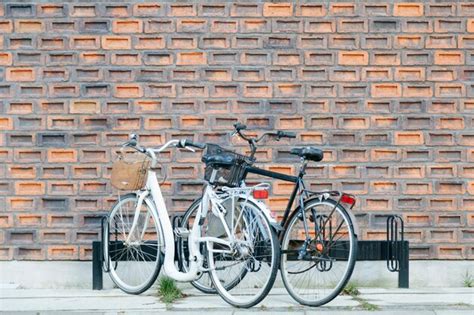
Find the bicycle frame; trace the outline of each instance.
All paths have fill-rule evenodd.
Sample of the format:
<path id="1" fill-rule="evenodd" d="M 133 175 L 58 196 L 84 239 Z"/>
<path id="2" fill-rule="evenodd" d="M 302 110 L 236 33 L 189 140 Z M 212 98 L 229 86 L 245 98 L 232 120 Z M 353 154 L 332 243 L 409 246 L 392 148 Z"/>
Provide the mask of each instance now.
<path id="1" fill-rule="evenodd" d="M 245 179 L 248 173 L 251 173 L 281 180 L 294 183 L 294 187 L 280 223 L 279 222 L 280 228 L 277 232 L 278 237 L 281 239 L 287 222 L 290 216 L 293 205 L 298 195 L 298 201 L 301 209 L 303 209 L 304 201 L 313 194 L 316 193 L 307 190 L 303 179 L 307 164 L 307 160 L 302 160 L 302 165 L 301 165 L 297 176 L 288 175 L 266 170 L 252 166 L 247 166 L 244 178 Z M 358 228 L 357 221 L 351 211 L 348 211 L 348 214 L 351 218 L 354 228 L 355 234 L 358 235 Z M 333 192 L 329 191 L 327 192 L 316 192 L 323 198 L 328 198 Z M 309 238 L 308 226 L 305 218 L 304 221 L 305 234 Z M 295 211 L 297 211 L 295 207 Z"/>
<path id="2" fill-rule="evenodd" d="M 226 253 L 231 253 L 231 246 L 235 239 L 234 233 L 236 228 L 232 225 L 231 230 L 227 225 L 218 196 L 214 191 L 212 185 L 207 185 L 204 190 L 201 202 L 196 217 L 201 219 L 196 221 L 191 230 L 188 240 L 190 254 L 189 259 L 189 267 L 188 271 L 184 272 L 179 271 L 174 262 L 175 252 L 174 241 L 174 233 L 169 215 L 154 168 L 157 164 L 156 153 L 160 153 L 169 146 L 177 142 L 177 140 L 172 140 L 158 150 L 148 149 L 145 151 L 152 159 L 151 168 L 148 172 L 146 182 L 146 189 L 142 191 L 137 192 L 138 199 L 129 235 L 124 243 L 130 242 L 131 236 L 137 227 L 140 211 L 144 201 L 151 195 L 152 209 L 157 214 L 163 236 L 165 249 L 163 266 L 166 274 L 177 281 L 189 282 L 198 278 L 200 273 L 207 270 L 203 266 L 203 257 L 200 251 L 200 243 L 206 242 L 208 250 Z M 228 240 L 210 236 L 201 236 L 201 228 L 209 210 L 209 204 L 213 214 L 217 216 L 223 225 Z M 250 196 L 250 191 L 263 184 L 248 188 L 240 188 L 228 189 L 228 192 L 253 201 L 266 216 L 270 218 L 270 212 L 265 205 L 254 200 Z M 140 233 L 142 239 L 147 229 L 147 224 L 150 218 L 148 212 L 143 229 Z M 216 250 L 209 244 L 216 243 L 226 246 L 229 250 L 222 249 Z"/>

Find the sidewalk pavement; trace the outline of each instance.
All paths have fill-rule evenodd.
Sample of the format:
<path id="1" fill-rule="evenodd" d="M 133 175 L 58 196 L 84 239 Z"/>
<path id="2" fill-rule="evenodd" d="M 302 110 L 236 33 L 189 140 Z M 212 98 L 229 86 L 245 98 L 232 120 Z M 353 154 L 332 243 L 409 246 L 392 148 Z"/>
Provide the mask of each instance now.
<path id="1" fill-rule="evenodd" d="M 223 301 L 219 296 L 203 294 L 194 289 L 183 289 L 186 297 L 175 302 L 171 305 L 164 305 L 156 295 L 156 289 L 152 288 L 142 295 L 135 296 L 126 294 L 117 289 L 97 291 L 82 289 L 23 289 L 4 286 L 0 288 L 0 314 L 63 314 L 67 313 L 108 314 L 150 314 L 164 311 L 168 314 L 204 314 L 209 315 L 226 314 L 243 315 L 257 312 L 261 314 L 321 315 L 330 314 L 358 314 L 435 315 L 474 315 L 474 288 L 447 288 L 401 289 L 359 288 L 360 295 L 356 297 L 342 295 L 323 307 L 304 307 L 293 301 L 284 289 L 274 288 L 263 302 L 251 309 L 241 309 L 233 308 Z"/>

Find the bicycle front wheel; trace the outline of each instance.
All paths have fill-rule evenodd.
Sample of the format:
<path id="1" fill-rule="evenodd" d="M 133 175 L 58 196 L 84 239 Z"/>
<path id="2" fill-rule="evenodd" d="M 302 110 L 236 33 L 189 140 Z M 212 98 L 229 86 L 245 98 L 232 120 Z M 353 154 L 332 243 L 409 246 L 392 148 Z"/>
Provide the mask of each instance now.
<path id="1" fill-rule="evenodd" d="M 208 251 L 208 261 L 211 279 L 217 292 L 228 303 L 236 307 L 248 308 L 257 304 L 264 299 L 272 287 L 277 273 L 279 256 L 279 246 L 277 238 L 268 220 L 258 206 L 250 201 L 236 203 L 234 208 L 226 209 L 226 222 L 233 237 L 233 241 L 224 233 L 218 236 L 219 240 L 230 241 L 228 246 L 218 242 L 209 242 L 207 247 Z M 229 211 L 234 211 L 230 216 Z M 233 285 L 228 285 L 230 280 Z"/>
<path id="2" fill-rule="evenodd" d="M 351 218 L 343 207 L 335 201 L 330 199 L 322 200 L 314 198 L 306 203 L 303 210 L 299 209 L 293 213 L 289 220 L 282 242 L 281 251 L 281 273 L 284 284 L 288 292 L 295 300 L 304 305 L 315 306 L 324 305 L 333 299 L 343 290 L 353 271 L 357 254 L 357 239 L 354 232 Z M 304 224 L 306 220 L 308 230 L 307 234 Z"/>
<path id="3" fill-rule="evenodd" d="M 161 227 L 156 213 L 153 209 L 153 205 L 150 199 L 146 198 L 137 212 L 137 206 L 138 198 L 136 194 L 129 194 L 120 197 L 109 214 L 108 223 L 107 246 L 104 247 L 105 258 L 108 265 L 110 277 L 115 284 L 126 293 L 133 294 L 139 294 L 145 291 L 153 285 L 159 273 L 162 263 L 161 255 L 162 241 Z M 135 220 L 135 228 L 131 228 Z"/>

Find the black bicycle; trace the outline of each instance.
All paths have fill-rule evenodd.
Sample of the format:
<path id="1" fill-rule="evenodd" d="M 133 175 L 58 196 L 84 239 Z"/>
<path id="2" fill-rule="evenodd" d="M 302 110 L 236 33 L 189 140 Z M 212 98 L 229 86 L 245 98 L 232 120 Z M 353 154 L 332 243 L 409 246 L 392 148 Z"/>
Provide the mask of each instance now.
<path id="1" fill-rule="evenodd" d="M 294 187 L 280 223 L 273 225 L 277 232 L 280 240 L 281 250 L 280 270 L 283 282 L 288 292 L 295 300 L 304 305 L 315 306 L 324 305 L 339 295 L 351 277 L 355 264 L 357 253 L 357 237 L 354 219 L 350 211 L 356 202 L 354 196 L 336 191 L 312 191 L 307 189 L 303 179 L 309 161 L 318 162 L 323 159 L 323 151 L 313 147 L 292 148 L 289 152 L 293 155 L 299 156 L 301 161 L 297 177 L 267 170 L 254 166 L 257 144 L 267 137 L 272 137 L 278 140 L 282 138 L 296 138 L 294 133 L 281 131 L 264 133 L 259 137 L 251 137 L 244 134 L 245 125 L 239 123 L 234 125 L 235 130 L 233 135 L 238 135 L 243 139 L 247 141 L 250 147 L 250 153 L 246 161 L 245 172 L 238 174 L 242 186 L 244 186 L 246 177 L 250 173 L 294 183 Z M 201 277 L 192 284 L 204 293 L 215 293 L 212 282 L 207 273 L 203 273 Z M 197 199 L 188 209 L 181 220 L 181 226 L 190 228 L 201 199 Z M 244 268 L 238 276 L 232 275 L 224 282 L 229 291 L 247 273 Z M 217 155 L 231 157 L 235 152 L 219 147 Z M 178 251 L 180 255 L 187 255 L 186 241 L 180 241 Z M 237 200 L 228 206 L 239 207 L 247 207 L 241 201 Z M 216 155 L 216 145 L 209 145 L 213 152 L 209 153 Z"/>

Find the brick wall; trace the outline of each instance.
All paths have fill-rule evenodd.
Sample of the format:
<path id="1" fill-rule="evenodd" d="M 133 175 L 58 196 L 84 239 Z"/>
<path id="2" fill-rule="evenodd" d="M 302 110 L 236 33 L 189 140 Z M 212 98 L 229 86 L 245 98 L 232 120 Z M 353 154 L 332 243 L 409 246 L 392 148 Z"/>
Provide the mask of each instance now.
<path id="1" fill-rule="evenodd" d="M 239 121 L 258 129 L 281 129 L 297 131 L 296 141 L 269 142 L 259 152 L 259 159 L 270 169 L 293 173 L 297 164 L 288 154 L 289 145 L 315 145 L 325 150 L 325 161 L 311 166 L 308 177 L 312 189 L 341 189 L 355 194 L 359 197 L 356 211 L 364 239 L 383 238 L 386 214 L 399 213 L 405 219 L 412 258 L 474 259 L 474 253 L 474 83 L 474 4 L 454 1 L 383 4 L 378 1 L 357 4 L 323 1 L 294 3 L 170 2 L 61 2 L 54 4 L 0 3 L 0 259 L 90 259 L 90 242 L 98 238 L 99 216 L 109 209 L 115 199 L 108 181 L 111 161 L 129 132 L 137 132 L 145 145 L 156 145 L 176 136 L 226 144 L 232 124 Z M 175 210 L 184 210 L 200 191 L 202 171 L 198 155 L 173 151 L 164 155 L 164 172 L 169 177 L 163 186 L 170 206 Z M 270 203 L 273 209 L 282 209 L 291 186 L 276 181 Z M 235 144 L 245 148 L 244 143 L 234 140 Z"/>

